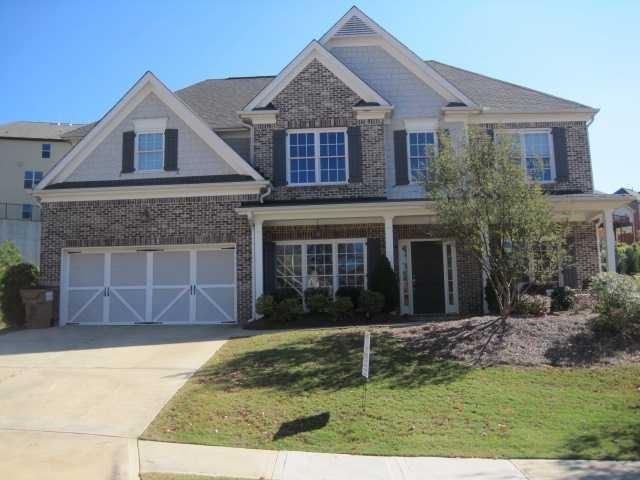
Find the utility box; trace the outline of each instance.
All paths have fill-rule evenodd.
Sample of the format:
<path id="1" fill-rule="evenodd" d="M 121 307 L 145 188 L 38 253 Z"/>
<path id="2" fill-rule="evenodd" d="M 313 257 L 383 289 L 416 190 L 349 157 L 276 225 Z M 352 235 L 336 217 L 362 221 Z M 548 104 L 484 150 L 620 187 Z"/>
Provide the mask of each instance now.
<path id="1" fill-rule="evenodd" d="M 34 288 L 32 289 L 22 289 L 20 292 L 23 303 L 25 307 L 25 324 L 26 328 L 50 328 L 54 319 L 54 300 L 55 296 L 53 291 L 49 289 Z"/>

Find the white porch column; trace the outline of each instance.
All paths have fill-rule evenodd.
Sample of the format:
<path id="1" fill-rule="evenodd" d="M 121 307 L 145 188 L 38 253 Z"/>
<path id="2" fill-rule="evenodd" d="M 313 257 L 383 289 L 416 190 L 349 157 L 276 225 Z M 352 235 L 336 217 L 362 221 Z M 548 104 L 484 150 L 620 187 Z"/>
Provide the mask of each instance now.
<path id="1" fill-rule="evenodd" d="M 259 219 L 254 219 L 253 228 L 253 258 L 254 290 L 254 318 L 255 316 L 255 302 L 263 293 L 264 288 L 263 281 L 263 220 Z"/>
<path id="2" fill-rule="evenodd" d="M 604 219 L 606 238 L 607 262 L 607 271 L 616 273 L 616 264 L 615 249 L 616 245 L 613 221 L 613 210 L 606 210 L 604 213 Z"/>
<path id="3" fill-rule="evenodd" d="M 385 228 L 385 254 L 389 261 L 392 269 L 395 269 L 394 258 L 394 248 L 393 225 L 393 216 L 384 216 Z"/>

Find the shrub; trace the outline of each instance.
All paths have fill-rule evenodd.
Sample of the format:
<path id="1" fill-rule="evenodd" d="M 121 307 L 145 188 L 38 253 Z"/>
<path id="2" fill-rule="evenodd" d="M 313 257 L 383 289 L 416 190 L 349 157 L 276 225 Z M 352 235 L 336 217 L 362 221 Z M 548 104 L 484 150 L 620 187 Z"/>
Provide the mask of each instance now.
<path id="1" fill-rule="evenodd" d="M 549 313 L 551 306 L 551 299 L 544 295 L 540 295 L 522 294 L 519 298 L 514 307 L 514 314 L 520 315 L 541 316 Z"/>
<path id="2" fill-rule="evenodd" d="M 359 299 L 362 293 L 363 289 L 359 287 L 340 287 L 336 292 L 336 297 L 350 297 L 352 304 L 352 308 L 358 308 L 359 304 Z"/>
<path id="3" fill-rule="evenodd" d="M 299 319 L 303 312 L 302 304 L 299 298 L 286 298 L 275 305 L 273 317 L 276 321 L 284 323 L 289 323 Z"/>
<path id="4" fill-rule="evenodd" d="M 279 288 L 275 290 L 272 295 L 276 304 L 286 299 L 300 299 L 300 295 L 296 289 L 288 287 L 283 288 Z"/>
<path id="5" fill-rule="evenodd" d="M 381 293 L 384 299 L 384 310 L 388 312 L 395 310 L 399 304 L 399 292 L 398 279 L 389 262 L 386 256 L 380 255 L 379 259 L 372 273 L 370 285 L 368 285 L 369 290 Z"/>
<path id="6" fill-rule="evenodd" d="M 344 320 L 349 317 L 350 317 L 353 312 L 354 308 L 354 304 L 352 300 L 349 296 L 337 296 L 333 305 L 333 313 L 335 317 L 339 320 Z"/>
<path id="7" fill-rule="evenodd" d="M 315 293 L 306 298 L 306 304 L 309 309 L 311 313 L 319 314 L 323 314 L 330 313 L 332 302 L 328 296 L 323 293 Z"/>
<path id="8" fill-rule="evenodd" d="M 21 263 L 8 267 L 0 281 L 0 302 L 5 321 L 14 326 L 20 326 L 24 324 L 25 316 L 25 311 L 24 306 L 20 297 L 20 290 L 26 288 L 32 288 L 38 286 L 39 274 L 37 266 L 27 263 Z"/>
<path id="9" fill-rule="evenodd" d="M 21 263 L 22 259 L 20 252 L 13 242 L 9 241 L 5 241 L 0 247 L 0 278 L 1 280 L 7 269 L 11 266 Z"/>
<path id="10" fill-rule="evenodd" d="M 332 294 L 331 289 L 325 288 L 317 288 L 311 287 L 304 290 L 304 295 L 305 303 L 308 303 L 311 297 L 316 295 L 320 295 L 324 296 L 329 299 L 332 299 Z"/>
<path id="11" fill-rule="evenodd" d="M 264 317 L 269 318 L 273 317 L 275 306 L 275 301 L 273 295 L 261 295 L 256 302 L 256 311 L 259 315 L 263 315 Z"/>
<path id="12" fill-rule="evenodd" d="M 551 296 L 551 302 L 552 310 L 557 311 L 565 311 L 574 308 L 576 301 L 576 291 L 568 287 L 564 286 L 565 287 L 557 287 L 553 289 Z"/>
<path id="13" fill-rule="evenodd" d="M 361 295 L 359 302 L 359 310 L 365 313 L 368 318 L 370 318 L 382 312 L 385 306 L 385 298 L 383 294 L 379 292 L 370 290 L 364 290 Z"/>
<path id="14" fill-rule="evenodd" d="M 594 325 L 596 330 L 612 332 L 622 332 L 636 329 L 640 323 L 640 288 L 634 278 L 611 272 L 600 274 L 593 279 L 592 286 L 592 293 L 596 301 L 595 309 L 599 316 Z"/>
<path id="15" fill-rule="evenodd" d="M 622 274 L 635 275 L 640 271 L 640 244 L 631 245 L 619 244 L 616 247 L 616 264 L 617 272 Z"/>

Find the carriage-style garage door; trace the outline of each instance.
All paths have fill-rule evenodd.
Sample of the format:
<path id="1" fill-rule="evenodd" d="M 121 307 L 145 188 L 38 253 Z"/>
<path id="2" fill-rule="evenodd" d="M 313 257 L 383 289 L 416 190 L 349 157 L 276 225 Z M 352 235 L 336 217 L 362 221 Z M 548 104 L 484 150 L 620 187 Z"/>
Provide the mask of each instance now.
<path id="1" fill-rule="evenodd" d="M 63 257 L 63 268 L 61 304 L 61 323 L 96 324 L 129 324 L 152 323 L 182 324 L 195 323 L 236 323 L 235 247 L 231 246 L 212 246 L 208 247 L 174 249 L 100 250 L 66 251 Z"/>

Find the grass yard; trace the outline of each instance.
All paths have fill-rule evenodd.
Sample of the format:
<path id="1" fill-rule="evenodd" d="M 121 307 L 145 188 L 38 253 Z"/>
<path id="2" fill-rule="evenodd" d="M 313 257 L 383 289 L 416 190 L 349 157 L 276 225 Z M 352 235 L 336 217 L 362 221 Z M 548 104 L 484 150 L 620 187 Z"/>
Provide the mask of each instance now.
<path id="1" fill-rule="evenodd" d="M 363 328 L 335 328 L 323 330 L 290 331 L 231 340 L 180 390 L 144 433 L 144 439 L 240 447 L 381 455 L 548 458 L 640 459 L 640 364 L 630 364 L 592 368 L 491 366 L 482 368 L 458 361 L 438 360 L 415 346 L 421 344 L 388 328 L 372 328 L 371 380 L 367 388 L 366 413 L 362 410 L 363 382 L 360 376 Z"/>

